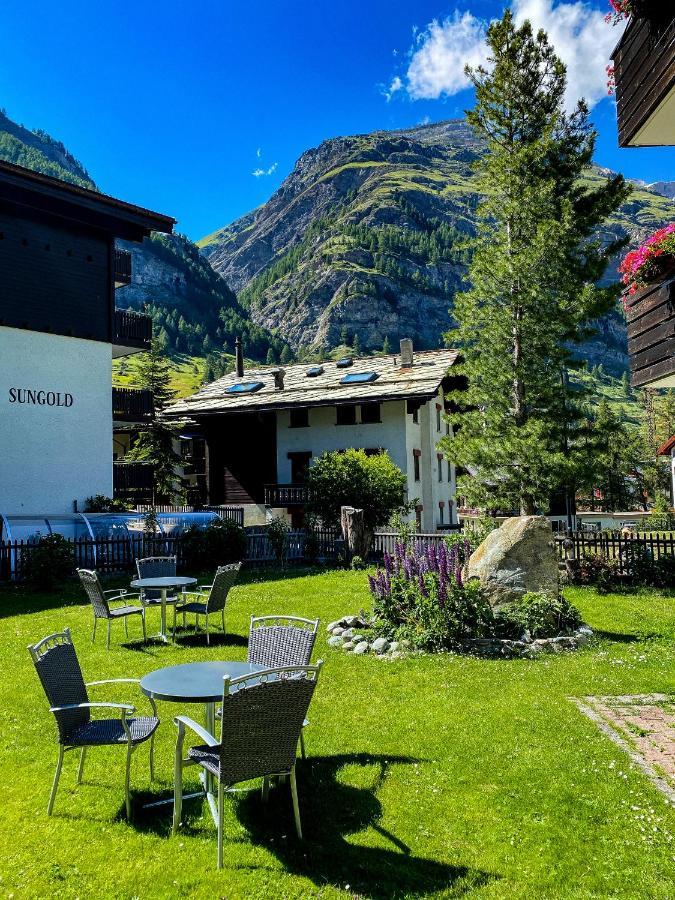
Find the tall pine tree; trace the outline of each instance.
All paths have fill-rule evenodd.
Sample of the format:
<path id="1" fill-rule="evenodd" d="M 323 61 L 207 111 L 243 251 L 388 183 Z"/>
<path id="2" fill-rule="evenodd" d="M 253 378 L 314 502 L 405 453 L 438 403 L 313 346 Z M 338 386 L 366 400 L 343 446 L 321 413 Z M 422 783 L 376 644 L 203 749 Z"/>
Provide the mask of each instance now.
<path id="1" fill-rule="evenodd" d="M 154 411 L 152 420 L 149 425 L 138 433 L 131 449 L 127 455 L 129 459 L 151 463 L 153 467 L 153 503 L 164 502 L 175 502 L 182 499 L 182 489 L 177 469 L 181 462 L 180 457 L 174 449 L 174 442 L 177 437 L 177 427 L 161 418 L 161 413 L 175 397 L 170 386 L 170 365 L 168 359 L 164 356 L 161 344 L 157 338 L 153 338 L 150 351 L 140 356 L 137 371 L 136 383 L 138 387 L 150 391 L 153 398 Z"/>
<path id="2" fill-rule="evenodd" d="M 614 305 L 618 292 L 617 286 L 595 287 L 622 241 L 603 246 L 594 236 L 597 226 L 628 197 L 629 190 L 621 176 L 610 177 L 596 188 L 587 187 L 581 179 L 592 158 L 596 136 L 589 123 L 587 106 L 581 101 L 572 113 L 565 113 L 566 70 L 542 31 L 535 35 L 529 21 L 517 28 L 508 9 L 502 20 L 489 26 L 490 68 L 467 69 L 476 91 L 476 106 L 466 116 L 487 148 L 477 165 L 481 203 L 468 278 L 472 289 L 456 296 L 453 315 L 459 326 L 446 337 L 463 351 L 462 371 L 469 387 L 452 398 L 461 407 L 453 422 L 461 426 L 455 436 L 443 440 L 443 450 L 471 476 L 462 477 L 458 491 L 474 505 L 489 508 L 518 508 L 524 515 L 546 508 L 551 492 L 574 480 L 575 455 L 569 451 L 575 440 L 576 411 L 570 412 L 565 373 L 572 362 L 571 346 L 588 335 L 591 322 Z"/>

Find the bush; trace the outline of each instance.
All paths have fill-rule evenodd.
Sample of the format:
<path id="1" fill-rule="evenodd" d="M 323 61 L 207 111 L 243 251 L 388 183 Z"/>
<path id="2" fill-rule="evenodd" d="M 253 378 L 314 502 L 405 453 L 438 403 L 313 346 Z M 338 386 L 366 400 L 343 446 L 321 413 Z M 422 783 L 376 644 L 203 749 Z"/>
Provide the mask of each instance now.
<path id="1" fill-rule="evenodd" d="M 408 547 L 402 542 L 397 542 L 394 556 L 384 553 L 384 568 L 378 570 L 375 576 L 369 576 L 370 589 L 374 599 L 375 630 L 386 635 L 393 633 L 397 639 L 408 639 L 415 648 L 431 651 L 459 648 L 468 638 L 488 636 L 493 631 L 493 617 L 491 609 L 477 581 L 463 582 L 457 548 L 430 544 L 426 547 Z"/>
<path id="2" fill-rule="evenodd" d="M 311 513 L 320 519 L 325 527 L 339 528 L 341 524 L 341 506 L 350 506 L 363 509 L 365 527 L 372 530 L 390 520 L 392 513 L 403 505 L 406 482 L 405 476 L 385 452 L 369 456 L 363 450 L 349 449 L 344 452 L 328 452 L 321 455 L 309 469 L 307 479 L 310 498 L 309 508 Z"/>
<path id="3" fill-rule="evenodd" d="M 121 500 L 108 497 L 101 494 L 86 497 L 85 506 L 85 512 L 97 513 L 98 512 L 110 512 L 127 511 L 130 506 Z"/>
<path id="4" fill-rule="evenodd" d="M 51 590 L 75 572 L 73 545 L 60 534 L 51 534 L 41 538 L 38 543 L 28 553 L 24 552 L 21 556 L 20 575 L 36 587 L 45 590 Z"/>
<path id="5" fill-rule="evenodd" d="M 632 583 L 637 586 L 656 587 L 672 587 L 675 583 L 675 556 L 667 554 L 655 559 L 650 549 L 641 544 L 631 544 L 625 552 L 625 560 Z"/>
<path id="6" fill-rule="evenodd" d="M 358 555 L 354 555 L 351 560 L 351 566 L 352 570 L 362 570 L 366 568 L 366 565 L 362 557 Z"/>
<path id="7" fill-rule="evenodd" d="M 502 606 L 495 614 L 495 627 L 498 636 L 506 638 L 518 638 L 528 630 L 532 638 L 546 638 L 573 631 L 583 623 L 579 611 L 561 595 L 559 596 L 542 591 L 526 593 L 522 598 Z"/>
<path id="8" fill-rule="evenodd" d="M 273 552 L 278 562 L 282 562 L 288 541 L 289 526 L 285 519 L 278 517 L 272 518 L 267 527 L 267 536 Z"/>
<path id="9" fill-rule="evenodd" d="M 240 561 L 246 556 L 247 544 L 246 532 L 242 526 L 230 520 L 224 519 L 216 519 L 205 528 L 193 524 L 184 532 L 181 539 L 182 556 L 185 567 L 194 571 L 203 571 L 216 568 L 217 566 Z"/>
<path id="10" fill-rule="evenodd" d="M 575 560 L 570 560 L 566 563 L 571 582 L 576 585 L 595 586 L 601 592 L 610 592 L 616 588 L 620 581 L 620 567 L 617 560 L 610 559 L 602 553 L 598 553 L 591 551 L 586 551 L 582 556 Z"/>

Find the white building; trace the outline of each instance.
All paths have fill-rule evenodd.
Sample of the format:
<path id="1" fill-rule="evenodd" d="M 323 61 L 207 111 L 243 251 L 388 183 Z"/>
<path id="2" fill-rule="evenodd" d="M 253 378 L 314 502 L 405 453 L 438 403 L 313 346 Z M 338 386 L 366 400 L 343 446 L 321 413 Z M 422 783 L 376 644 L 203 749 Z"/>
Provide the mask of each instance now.
<path id="1" fill-rule="evenodd" d="M 149 317 L 115 309 L 115 288 L 130 281 L 130 254 L 115 250 L 115 238 L 141 242 L 152 230 L 171 231 L 174 220 L 104 195 L 0 161 L 0 515 L 66 514 L 83 507 L 87 496 L 113 493 L 112 437 L 113 425 L 112 359 L 148 348 L 152 326 Z"/>
<path id="2" fill-rule="evenodd" d="M 439 440 L 451 430 L 444 417 L 445 393 L 450 387 L 457 350 L 443 350 L 413 353 L 412 342 L 403 340 L 401 356 L 373 357 L 288 366 L 285 370 L 266 367 L 244 371 L 239 347 L 237 370 L 171 407 L 168 414 L 195 423 L 185 432 L 203 448 L 203 465 L 190 477 L 203 479 L 205 502 L 245 505 L 248 523 L 264 516 L 265 510 L 285 511 L 294 524 L 301 525 L 306 495 L 303 485 L 308 464 L 325 452 L 357 447 L 373 453 L 384 450 L 406 475 L 408 500 L 417 500 L 417 519 L 424 532 L 457 523 L 454 467 L 437 448 Z"/>

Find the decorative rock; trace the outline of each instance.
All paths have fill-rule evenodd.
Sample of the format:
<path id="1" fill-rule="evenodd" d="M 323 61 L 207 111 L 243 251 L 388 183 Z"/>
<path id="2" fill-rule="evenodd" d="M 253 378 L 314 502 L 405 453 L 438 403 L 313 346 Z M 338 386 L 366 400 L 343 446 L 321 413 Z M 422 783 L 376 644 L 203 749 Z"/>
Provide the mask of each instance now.
<path id="1" fill-rule="evenodd" d="M 357 633 L 359 634 L 354 634 L 352 638 L 351 639 L 355 645 L 356 644 L 360 643 L 365 640 L 366 640 L 365 636 L 363 634 Z"/>
<path id="2" fill-rule="evenodd" d="M 383 637 L 378 637 L 372 644 L 372 649 L 375 653 L 380 654 L 386 652 L 389 646 L 389 643 L 387 639 Z"/>
<path id="3" fill-rule="evenodd" d="M 348 642 L 343 643 L 342 648 L 345 651 L 349 651 L 353 650 L 355 646 L 354 642 L 350 641 L 346 641 Z"/>
<path id="4" fill-rule="evenodd" d="M 551 526 L 545 516 L 521 516 L 507 519 L 499 528 L 491 532 L 469 559 L 466 572 L 467 578 L 478 578 L 492 607 L 497 607 L 514 600 L 531 591 L 547 591 L 557 595 L 559 588 L 558 561 Z"/>
<path id="5" fill-rule="evenodd" d="M 343 640 L 342 636 L 335 635 L 328 639 L 328 645 L 332 647 L 338 647 L 343 645 Z"/>
<path id="6" fill-rule="evenodd" d="M 364 640 L 355 646 L 353 652 L 356 655 L 362 655 L 368 652 L 369 647 L 368 642 Z"/>
<path id="7" fill-rule="evenodd" d="M 353 628 L 348 628 L 344 630 L 343 630 L 341 635 L 343 639 L 348 640 L 352 640 L 354 636 L 355 632 Z"/>
<path id="8" fill-rule="evenodd" d="M 404 639 L 400 641 L 400 647 L 404 649 L 409 649 L 411 645 L 411 643 L 408 639 Z"/>
<path id="9" fill-rule="evenodd" d="M 326 631 L 330 633 L 337 627 L 342 623 L 339 620 L 328 624 L 326 628 Z"/>
<path id="10" fill-rule="evenodd" d="M 339 636 L 343 634 L 345 630 L 342 626 L 337 626 L 332 629 L 332 634 L 336 636 Z"/>
<path id="11" fill-rule="evenodd" d="M 348 627 L 351 627 L 355 625 L 358 619 L 358 617 L 354 615 L 345 616 L 342 620 L 340 624 L 344 624 Z"/>
<path id="12" fill-rule="evenodd" d="M 399 642 L 397 641 L 391 641 L 388 648 L 388 651 L 393 654 L 397 652 L 399 648 Z"/>

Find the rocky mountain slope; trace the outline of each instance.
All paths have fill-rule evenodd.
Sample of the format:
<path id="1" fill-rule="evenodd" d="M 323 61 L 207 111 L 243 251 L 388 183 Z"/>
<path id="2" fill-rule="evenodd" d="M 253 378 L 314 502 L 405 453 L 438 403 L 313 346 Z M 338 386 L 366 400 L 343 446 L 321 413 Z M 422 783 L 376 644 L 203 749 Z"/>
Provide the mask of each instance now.
<path id="1" fill-rule="evenodd" d="M 403 334 L 411 335 L 420 347 L 437 347 L 451 323 L 452 296 L 461 287 L 467 260 L 460 243 L 472 231 L 477 200 L 471 167 L 482 148 L 464 121 L 454 120 L 402 131 L 383 132 L 332 139 L 303 154 L 277 192 L 259 209 L 197 242 L 215 270 L 222 275 L 256 322 L 271 330 L 281 328 L 295 349 L 324 349 L 335 345 L 347 335 L 357 335 L 362 348 L 380 349 L 385 338 L 393 344 Z M 607 226 L 607 236 L 626 233 L 636 240 L 675 217 L 675 203 L 641 186 Z M 624 323 L 618 311 L 599 323 L 599 335 L 585 347 L 590 360 L 618 373 L 626 367 L 626 348 Z M 592 169 L 586 177 L 591 184 L 604 176 L 601 169 Z"/>
<path id="2" fill-rule="evenodd" d="M 153 318 L 155 331 L 169 351 L 199 356 L 233 350 L 235 335 L 240 334 L 245 342 L 247 355 L 255 359 L 265 359 L 271 347 L 277 357 L 287 344 L 252 321 L 224 280 L 217 275 L 192 242 L 180 235 L 167 236 L 156 234 L 142 244 L 119 244 L 132 252 L 133 283 L 117 290 L 116 299 L 117 306 L 146 310 Z M 13 121 L 0 111 L 0 158 L 90 189 L 98 189 L 82 164 L 58 141 L 41 131 L 31 131 Z"/>

